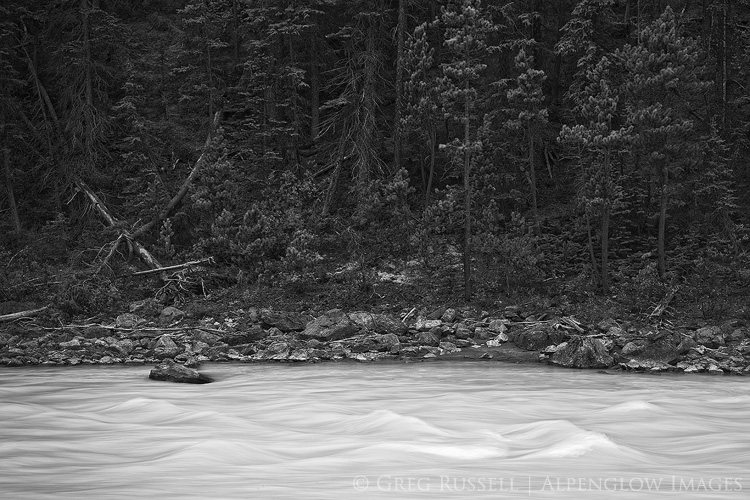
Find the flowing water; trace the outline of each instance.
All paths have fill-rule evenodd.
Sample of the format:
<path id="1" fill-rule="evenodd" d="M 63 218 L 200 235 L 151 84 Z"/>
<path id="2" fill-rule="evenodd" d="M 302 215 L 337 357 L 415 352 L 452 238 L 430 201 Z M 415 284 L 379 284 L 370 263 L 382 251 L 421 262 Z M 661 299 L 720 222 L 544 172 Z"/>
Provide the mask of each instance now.
<path id="1" fill-rule="evenodd" d="M 148 367 L 84 367 L 0 369 L 0 499 L 126 499 L 141 498 L 230 499 L 468 498 L 649 499 L 657 498 L 750 499 L 750 379 L 737 377 L 618 375 L 499 363 L 344 364 L 210 365 L 202 369 L 217 379 L 209 385 L 184 385 L 147 380 Z"/>

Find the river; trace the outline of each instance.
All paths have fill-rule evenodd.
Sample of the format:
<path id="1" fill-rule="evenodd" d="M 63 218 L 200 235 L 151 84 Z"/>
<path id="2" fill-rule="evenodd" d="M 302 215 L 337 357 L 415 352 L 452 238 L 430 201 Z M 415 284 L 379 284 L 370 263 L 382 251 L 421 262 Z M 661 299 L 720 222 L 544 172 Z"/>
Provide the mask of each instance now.
<path id="1" fill-rule="evenodd" d="M 208 385 L 186 385 L 148 380 L 149 367 L 0 368 L 0 498 L 17 499 L 341 499 L 466 498 L 651 499 L 655 498 L 750 499 L 750 379 L 738 377 L 612 374 L 490 362 L 486 363 L 207 365 L 201 370 L 217 379 Z"/>

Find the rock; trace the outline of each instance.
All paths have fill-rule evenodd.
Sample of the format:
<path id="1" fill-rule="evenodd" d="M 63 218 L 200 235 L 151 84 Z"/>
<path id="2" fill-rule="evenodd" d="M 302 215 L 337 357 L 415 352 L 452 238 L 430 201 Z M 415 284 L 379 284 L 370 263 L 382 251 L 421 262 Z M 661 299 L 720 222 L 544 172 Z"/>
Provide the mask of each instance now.
<path id="1" fill-rule="evenodd" d="M 370 330 L 382 334 L 390 334 L 401 335 L 407 331 L 407 327 L 400 321 L 386 314 L 375 314 L 361 311 L 348 314 L 350 320 L 361 329 L 366 330 Z"/>
<path id="2" fill-rule="evenodd" d="M 187 383 L 200 384 L 213 382 L 211 378 L 203 374 L 201 374 L 196 370 L 176 363 L 171 359 L 166 359 L 152 369 L 148 377 L 154 380 L 167 381 L 181 383 Z"/>
<path id="3" fill-rule="evenodd" d="M 608 318 L 601 321 L 597 324 L 597 328 L 602 332 L 607 332 L 612 328 L 619 328 L 618 324 L 615 320 L 611 318 Z"/>
<path id="4" fill-rule="evenodd" d="M 417 357 L 419 352 L 419 348 L 409 346 L 411 347 L 404 347 L 400 349 L 399 355 L 402 357 Z"/>
<path id="5" fill-rule="evenodd" d="M 523 349 L 532 351 L 542 349 L 550 345 L 557 345 L 564 341 L 567 336 L 565 332 L 553 328 L 547 325 L 543 325 L 520 331 L 510 335 L 511 340 L 519 347 Z"/>
<path id="6" fill-rule="evenodd" d="M 470 347 L 471 346 L 476 344 L 472 341 L 473 340 L 468 339 L 457 339 L 454 343 L 460 348 Z"/>
<path id="7" fill-rule="evenodd" d="M 142 320 L 136 315 L 131 313 L 125 313 L 117 316 L 115 323 L 116 328 L 123 328 L 132 329 L 136 328 L 141 324 L 146 322 Z"/>
<path id="8" fill-rule="evenodd" d="M 447 310 L 447 308 L 445 307 L 441 307 L 433 311 L 426 316 L 426 320 L 440 320 Z"/>
<path id="9" fill-rule="evenodd" d="M 717 326 L 707 326 L 709 327 L 704 327 L 697 330 L 693 333 L 693 338 L 695 342 L 710 348 L 717 348 L 725 344 L 724 338 L 721 332 L 721 328 Z"/>
<path id="10" fill-rule="evenodd" d="M 653 372 L 670 371 L 674 370 L 673 366 L 663 362 L 647 359 L 632 359 L 626 363 L 621 363 L 620 366 L 625 369 L 631 371 L 649 371 Z"/>
<path id="11" fill-rule="evenodd" d="M 320 340 L 329 342 L 339 340 L 353 336 L 357 334 L 359 329 L 349 318 L 348 316 L 338 309 L 334 309 L 311 321 L 307 325 L 304 331 L 300 333 L 300 337 L 308 339 L 314 338 Z"/>
<path id="12" fill-rule="evenodd" d="M 153 356 L 158 359 L 173 358 L 181 352 L 181 350 L 169 335 L 164 334 L 158 339 L 153 349 Z"/>
<path id="13" fill-rule="evenodd" d="M 484 341 L 490 338 L 494 332 L 493 332 L 486 328 L 482 327 L 479 327 L 475 329 L 474 334 L 474 338 L 480 341 Z"/>
<path id="14" fill-rule="evenodd" d="M 710 364 L 707 370 L 707 373 L 711 375 L 723 375 L 724 371 L 715 364 Z"/>
<path id="15" fill-rule="evenodd" d="M 266 359 L 273 360 L 286 360 L 289 356 L 291 352 L 291 346 L 286 342 L 280 341 L 282 342 L 274 342 L 267 347 L 266 352 Z"/>
<path id="16" fill-rule="evenodd" d="M 282 332 L 303 331 L 306 327 L 309 320 L 306 317 L 299 313 L 275 311 L 268 309 L 263 309 L 260 314 L 260 320 L 265 328 L 276 327 Z"/>
<path id="17" fill-rule="evenodd" d="M 643 349 L 646 343 L 646 340 L 638 340 L 629 342 L 623 347 L 621 352 L 623 356 L 631 356 L 635 354 L 640 353 Z"/>
<path id="18" fill-rule="evenodd" d="M 663 331 L 650 334 L 647 338 L 634 340 L 625 344 L 622 349 L 621 354 L 625 359 L 636 358 L 639 360 L 649 360 L 658 361 L 664 363 L 673 363 L 680 360 L 682 356 L 688 352 L 695 344 L 692 338 L 688 337 L 677 332 L 667 331 Z"/>
<path id="19" fill-rule="evenodd" d="M 389 350 L 399 346 L 400 342 L 398 336 L 392 333 L 386 334 L 376 334 L 373 339 L 379 344 Z"/>
<path id="20" fill-rule="evenodd" d="M 474 328 L 470 327 L 465 324 L 461 323 L 456 326 L 455 333 L 456 339 L 468 339 L 472 336 L 474 332 Z"/>
<path id="21" fill-rule="evenodd" d="M 82 344 L 81 343 L 82 338 L 78 337 L 75 337 L 75 338 L 67 342 L 60 342 L 59 345 L 61 348 L 68 349 L 76 349 L 81 348 Z"/>
<path id="22" fill-rule="evenodd" d="M 254 325 L 247 330 L 234 332 L 229 332 L 221 337 L 221 340 L 231 346 L 256 342 L 264 339 L 269 336 L 269 332 L 257 325 Z"/>
<path id="23" fill-rule="evenodd" d="M 448 308 L 444 312 L 439 319 L 444 323 L 454 323 L 457 317 L 457 312 L 456 310 L 452 308 Z"/>
<path id="24" fill-rule="evenodd" d="M 171 324 L 184 318 L 185 316 L 185 312 L 181 310 L 171 306 L 166 306 L 161 312 L 159 316 L 159 325 L 165 326 Z"/>
<path id="25" fill-rule="evenodd" d="M 431 346 L 436 347 L 440 344 L 440 338 L 432 332 L 419 332 L 416 337 L 416 341 L 421 345 Z"/>
<path id="26" fill-rule="evenodd" d="M 491 321 L 490 322 L 488 328 L 495 333 L 499 333 L 503 334 L 508 331 L 509 320 L 505 319 L 496 319 Z"/>
<path id="27" fill-rule="evenodd" d="M 161 309 L 161 304 L 156 300 L 152 298 L 149 298 L 134 302 L 129 305 L 129 313 L 137 313 L 142 316 L 147 317 L 155 317 L 160 313 Z"/>
<path id="28" fill-rule="evenodd" d="M 553 363 L 561 366 L 573 368 L 606 368 L 614 364 L 614 359 L 607 353 L 601 340 L 576 335 L 566 342 L 558 346 L 557 351 L 553 354 L 552 359 Z"/>
<path id="29" fill-rule="evenodd" d="M 125 356 L 131 353 L 135 349 L 135 344 L 132 340 L 128 339 L 122 339 L 120 340 L 116 340 L 112 345 L 121 355 Z"/>
<path id="30" fill-rule="evenodd" d="M 439 347 L 441 351 L 442 354 L 449 354 L 455 352 L 460 352 L 460 349 L 454 344 L 450 342 L 440 342 Z"/>
<path id="31" fill-rule="evenodd" d="M 501 333 L 498 335 L 493 339 L 487 341 L 486 344 L 489 347 L 497 347 L 509 341 L 509 339 L 508 335 L 504 333 Z"/>
<path id="32" fill-rule="evenodd" d="M 416 324 L 416 329 L 419 331 L 428 331 L 436 327 L 442 326 L 442 321 L 439 319 L 427 319 L 422 317 L 418 317 Z"/>

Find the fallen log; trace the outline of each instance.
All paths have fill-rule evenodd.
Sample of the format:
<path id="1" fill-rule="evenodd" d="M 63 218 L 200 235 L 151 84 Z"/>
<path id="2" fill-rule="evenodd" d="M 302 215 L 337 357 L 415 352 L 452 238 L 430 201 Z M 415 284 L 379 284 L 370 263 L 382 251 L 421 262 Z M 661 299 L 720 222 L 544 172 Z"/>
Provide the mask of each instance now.
<path id="1" fill-rule="evenodd" d="M 191 171 L 179 190 L 164 209 L 157 214 L 151 221 L 145 224 L 133 232 L 133 237 L 140 237 L 155 226 L 160 222 L 168 217 L 188 192 L 190 187 L 199 174 L 207 159 L 208 154 L 214 131 L 218 128 L 221 116 L 221 111 L 216 112 L 203 148 L 202 152 Z"/>
<path id="2" fill-rule="evenodd" d="M 27 318 L 35 316 L 49 308 L 49 306 L 45 306 L 37 309 L 23 311 L 2 315 L 0 315 L 0 322 L 4 322 L 13 321 L 18 319 Z"/>
<path id="3" fill-rule="evenodd" d="M 165 272 L 203 264 L 213 264 L 214 262 L 213 257 L 209 257 L 202 259 L 196 260 L 170 266 L 162 267 L 161 268 L 148 270 L 135 272 L 130 275 L 132 276 L 140 276 L 157 273 L 158 272 Z"/>

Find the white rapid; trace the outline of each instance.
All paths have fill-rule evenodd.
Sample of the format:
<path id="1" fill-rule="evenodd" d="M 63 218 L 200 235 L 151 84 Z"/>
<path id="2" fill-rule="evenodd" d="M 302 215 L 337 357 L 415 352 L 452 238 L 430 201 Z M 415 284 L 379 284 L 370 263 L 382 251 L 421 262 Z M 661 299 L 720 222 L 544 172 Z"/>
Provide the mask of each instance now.
<path id="1" fill-rule="evenodd" d="M 185 385 L 147 380 L 149 367 L 0 368 L 0 498 L 17 499 L 344 499 L 463 498 L 638 499 L 750 499 L 750 379 L 737 377 L 618 375 L 494 363 L 206 365 L 202 370 L 217 380 L 209 385 Z"/>

